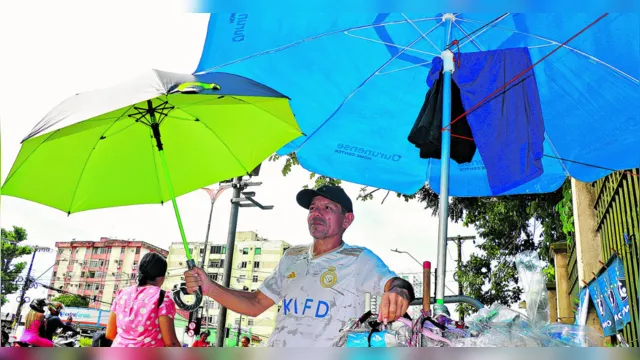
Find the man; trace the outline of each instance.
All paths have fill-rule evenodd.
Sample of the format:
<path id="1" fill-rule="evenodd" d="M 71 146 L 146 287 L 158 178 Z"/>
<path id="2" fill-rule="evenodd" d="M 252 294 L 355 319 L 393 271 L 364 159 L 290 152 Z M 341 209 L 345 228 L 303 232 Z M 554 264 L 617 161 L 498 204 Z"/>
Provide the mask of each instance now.
<path id="1" fill-rule="evenodd" d="M 193 347 L 209 347 L 210 345 L 211 344 L 207 341 L 206 341 L 210 334 L 208 331 L 207 331 L 200 333 L 200 338 L 193 343 L 192 346 Z"/>
<path id="2" fill-rule="evenodd" d="M 67 325 L 63 323 L 59 316 L 61 309 L 65 306 L 61 303 L 57 302 L 52 302 L 48 305 L 49 315 L 45 316 L 45 320 L 41 326 L 41 336 L 47 339 L 52 340 L 58 329 L 62 329 L 67 332 L 73 332 L 75 337 L 79 332 L 71 326 Z"/>
<path id="3" fill-rule="evenodd" d="M 193 292 L 201 285 L 204 294 L 232 311 L 252 317 L 256 317 L 272 306 L 281 302 L 282 306 L 276 318 L 276 327 L 270 337 L 268 346 L 319 347 L 330 346 L 348 320 L 361 316 L 364 311 L 365 294 L 381 295 L 382 299 L 378 313 L 380 321 L 386 323 L 401 317 L 406 311 L 410 302 L 414 299 L 414 291 L 410 283 L 398 277 L 374 254 L 366 248 L 347 245 L 343 240 L 343 234 L 354 220 L 352 201 L 341 187 L 334 186 L 324 186 L 316 190 L 306 189 L 298 193 L 296 202 L 308 211 L 307 222 L 313 241 L 312 245 L 295 246 L 287 250 L 274 271 L 254 293 L 228 289 L 210 280 L 205 272 L 198 268 L 185 272 L 186 285 L 189 292 Z"/>
<path id="4" fill-rule="evenodd" d="M 247 336 L 243 336 L 241 339 L 241 347 L 249 347 L 250 341 L 250 340 Z"/>

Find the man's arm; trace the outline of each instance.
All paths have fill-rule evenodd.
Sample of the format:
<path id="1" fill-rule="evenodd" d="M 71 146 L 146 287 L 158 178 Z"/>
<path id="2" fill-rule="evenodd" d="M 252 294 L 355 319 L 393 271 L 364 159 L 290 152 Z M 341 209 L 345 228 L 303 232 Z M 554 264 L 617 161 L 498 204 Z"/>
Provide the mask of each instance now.
<path id="1" fill-rule="evenodd" d="M 413 301 L 415 299 L 415 295 L 413 287 L 409 282 L 399 277 L 395 277 L 388 280 L 385 286 L 385 292 L 389 292 L 396 293 L 405 299 L 409 302 Z"/>
<path id="2" fill-rule="evenodd" d="M 185 272 L 185 279 L 188 293 L 193 293 L 200 285 L 204 294 L 226 308 L 237 313 L 253 317 L 258 316 L 275 304 L 274 301 L 265 295 L 260 291 L 250 292 L 231 289 L 224 287 L 209 279 L 206 273 L 201 269 L 196 267 L 192 270 Z"/>
<path id="3" fill-rule="evenodd" d="M 275 304 L 273 300 L 268 297 L 258 290 L 253 292 L 242 291 L 226 288 L 214 282 L 213 285 L 206 294 L 208 296 L 219 303 L 226 308 L 238 313 L 249 316 L 254 317 L 258 316 Z"/>

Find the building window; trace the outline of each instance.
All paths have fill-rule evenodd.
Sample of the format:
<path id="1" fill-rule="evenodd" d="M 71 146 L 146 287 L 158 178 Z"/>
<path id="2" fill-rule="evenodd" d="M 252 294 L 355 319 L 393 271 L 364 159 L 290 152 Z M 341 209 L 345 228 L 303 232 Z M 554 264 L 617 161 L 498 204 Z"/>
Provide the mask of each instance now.
<path id="1" fill-rule="evenodd" d="M 246 279 L 246 275 L 240 275 L 238 279 L 238 283 L 244 283 L 245 279 Z"/>
<path id="2" fill-rule="evenodd" d="M 59 265 L 59 260 L 56 260 L 55 265 Z"/>
<path id="3" fill-rule="evenodd" d="M 234 322 L 236 326 L 237 325 L 240 325 L 240 318 L 236 318 Z"/>
<path id="4" fill-rule="evenodd" d="M 204 256 L 205 252 L 205 250 L 206 249 L 202 248 L 200 250 L 200 255 L 201 257 Z"/>
<path id="5" fill-rule="evenodd" d="M 68 277 L 72 277 L 73 275 L 73 271 L 69 271 L 68 273 Z"/>
<path id="6" fill-rule="evenodd" d="M 140 254 L 140 249 L 141 251 L 140 247 L 137 247 L 136 250 L 135 254 L 136 252 L 136 254 Z"/>
<path id="7" fill-rule="evenodd" d="M 61 254 L 63 254 L 63 249 L 59 249 L 58 253 Z"/>
<path id="8" fill-rule="evenodd" d="M 218 273 L 212 273 L 208 274 L 208 277 L 213 281 L 218 281 Z"/>
<path id="9" fill-rule="evenodd" d="M 255 261 L 254 264 L 253 268 L 256 269 L 260 268 L 260 263 L 259 261 Z"/>
<path id="10" fill-rule="evenodd" d="M 213 260 L 209 262 L 209 267 L 214 268 L 223 268 L 224 266 L 224 259 L 220 259 L 216 260 Z"/>
<path id="11" fill-rule="evenodd" d="M 131 280 L 135 280 L 136 276 L 135 274 L 131 274 L 130 278 Z"/>
<path id="12" fill-rule="evenodd" d="M 211 254 L 225 254 L 226 252 L 226 246 L 220 245 L 213 245 L 215 246 L 211 246 L 210 251 Z"/>
<path id="13" fill-rule="evenodd" d="M 260 255 L 261 253 L 261 248 L 256 247 L 255 250 L 255 255 Z"/>
<path id="14" fill-rule="evenodd" d="M 52 274 L 52 277 L 55 278 L 56 276 L 56 272 L 55 270 Z"/>
<path id="15" fill-rule="evenodd" d="M 75 248 L 75 252 L 76 254 L 79 253 L 79 248 Z"/>
<path id="16" fill-rule="evenodd" d="M 123 247 L 121 247 L 121 249 L 120 253 L 123 254 L 125 252 L 125 248 Z"/>
<path id="17" fill-rule="evenodd" d="M 248 319 L 247 321 L 247 325 L 249 326 L 253 326 L 254 324 L 254 319 Z"/>
<path id="18" fill-rule="evenodd" d="M 258 281 L 258 277 L 257 275 L 253 275 L 252 280 L 253 283 L 257 283 Z"/>
<path id="19" fill-rule="evenodd" d="M 240 268 L 247 268 L 247 263 L 246 261 L 242 261 L 240 265 Z"/>
<path id="20" fill-rule="evenodd" d="M 243 248 L 242 250 L 242 254 L 247 255 L 249 253 L 249 249 L 247 248 Z"/>
<path id="21" fill-rule="evenodd" d="M 136 261 L 134 261 L 132 265 L 132 269 L 136 269 L 138 265 L 138 262 Z"/>

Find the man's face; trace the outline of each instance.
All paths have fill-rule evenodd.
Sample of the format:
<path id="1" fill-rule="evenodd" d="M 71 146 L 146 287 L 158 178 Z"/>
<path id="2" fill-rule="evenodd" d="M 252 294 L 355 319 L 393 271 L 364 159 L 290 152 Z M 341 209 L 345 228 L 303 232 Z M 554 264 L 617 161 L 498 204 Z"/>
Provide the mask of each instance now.
<path id="1" fill-rule="evenodd" d="M 241 346 L 244 347 L 248 347 L 249 345 L 249 340 L 245 338 L 244 337 L 241 341 Z"/>
<path id="2" fill-rule="evenodd" d="M 352 222 L 354 217 L 352 213 L 343 214 L 340 205 L 321 196 L 316 196 L 312 201 L 309 208 L 308 221 L 308 225 L 311 236 L 315 239 L 323 239 L 334 236 L 341 235 L 349 226 Z"/>

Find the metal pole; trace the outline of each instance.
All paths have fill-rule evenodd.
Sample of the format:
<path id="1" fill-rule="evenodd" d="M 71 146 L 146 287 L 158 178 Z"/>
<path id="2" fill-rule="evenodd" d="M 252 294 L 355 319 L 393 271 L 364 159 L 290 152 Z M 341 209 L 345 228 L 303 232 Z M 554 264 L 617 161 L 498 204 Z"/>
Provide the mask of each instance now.
<path id="1" fill-rule="evenodd" d="M 29 266 L 25 281 L 22 288 L 20 299 L 16 313 L 14 327 L 16 330 L 19 325 L 22 307 L 24 303 L 24 299 L 27 291 L 30 285 L 30 275 L 35 258 L 35 256 L 39 248 L 35 247 L 33 251 L 31 262 Z"/>
<path id="2" fill-rule="evenodd" d="M 462 241 L 459 237 L 457 240 L 458 252 L 458 269 L 460 269 L 462 258 L 462 250 L 461 252 Z M 458 281 L 458 294 L 459 296 L 463 295 L 463 290 L 462 285 L 460 281 Z M 464 321 L 464 312 L 461 307 L 459 313 L 459 319 L 460 321 Z"/>
<path id="3" fill-rule="evenodd" d="M 211 200 L 211 204 L 209 217 L 207 229 L 205 238 L 204 247 L 204 254 L 201 263 L 201 268 L 205 269 L 206 256 L 207 252 L 208 241 L 210 232 L 210 228 L 212 219 L 213 210 L 216 198 L 212 196 Z"/>
<path id="4" fill-rule="evenodd" d="M 449 130 L 441 132 L 442 136 L 441 145 L 441 175 L 439 201 L 439 219 L 438 242 L 438 259 L 436 275 L 436 303 L 434 307 L 434 313 L 446 313 L 448 309 L 444 305 L 446 266 L 448 218 L 449 182 L 449 176 L 451 131 L 449 126 Z M 451 76 L 454 70 L 454 64 L 453 53 L 448 50 L 444 50 L 441 55 L 443 60 L 443 98 L 442 119 L 443 127 L 449 125 L 451 120 Z M 451 20 L 447 19 L 447 30 L 445 33 L 445 43 L 448 43 L 448 36 L 451 25 Z"/>
<path id="5" fill-rule="evenodd" d="M 481 302 L 474 298 L 465 295 L 459 296 L 461 295 L 453 295 L 449 296 L 445 296 L 443 303 L 464 303 L 468 304 L 472 306 L 478 310 L 479 310 L 485 307 Z M 409 304 L 412 306 L 416 305 L 421 305 L 423 300 L 422 298 L 416 298 Z M 431 298 L 431 302 L 435 299 Z"/>
<path id="6" fill-rule="evenodd" d="M 239 207 L 239 203 L 233 201 L 240 198 L 242 189 L 242 177 L 238 177 L 233 179 L 233 190 L 232 204 L 229 223 L 227 243 L 227 249 L 225 258 L 225 262 L 223 280 L 223 286 L 229 288 L 230 283 L 235 242 L 235 236 L 237 225 Z M 226 321 L 227 309 L 220 305 L 219 316 L 217 326 L 217 347 L 223 347 L 224 343 L 224 330 L 226 326 Z"/>
<path id="7" fill-rule="evenodd" d="M 242 318 L 242 314 L 240 314 L 239 323 L 236 338 L 236 346 L 237 348 L 239 343 L 240 337 L 241 328 Z"/>

